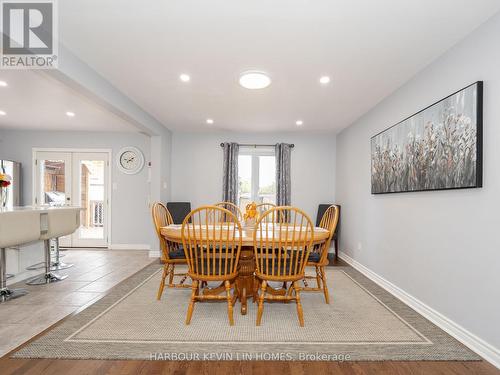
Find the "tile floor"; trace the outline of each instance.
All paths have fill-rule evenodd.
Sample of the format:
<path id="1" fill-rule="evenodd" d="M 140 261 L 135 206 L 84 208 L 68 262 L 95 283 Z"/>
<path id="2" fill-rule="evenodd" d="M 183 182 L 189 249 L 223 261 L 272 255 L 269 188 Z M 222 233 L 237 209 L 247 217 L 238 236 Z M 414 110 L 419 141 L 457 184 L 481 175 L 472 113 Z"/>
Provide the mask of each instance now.
<path id="1" fill-rule="evenodd" d="M 104 295 L 108 290 L 153 261 L 153 258 L 148 258 L 148 251 L 118 250 L 76 249 L 63 252 L 67 255 L 62 259 L 66 263 L 73 263 L 74 267 L 57 272 L 61 274 L 69 274 L 68 279 L 52 284 L 37 286 L 29 286 L 22 282 L 8 286 L 12 288 L 23 288 L 29 291 L 28 295 L 0 304 L 0 357 L 41 332 L 64 317 L 85 306 L 93 303 Z"/>

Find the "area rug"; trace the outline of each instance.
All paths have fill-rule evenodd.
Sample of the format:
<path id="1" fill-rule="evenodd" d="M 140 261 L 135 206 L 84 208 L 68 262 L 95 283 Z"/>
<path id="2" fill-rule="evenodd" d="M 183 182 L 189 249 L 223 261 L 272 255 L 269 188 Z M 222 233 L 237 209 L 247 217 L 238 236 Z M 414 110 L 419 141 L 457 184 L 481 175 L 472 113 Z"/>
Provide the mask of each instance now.
<path id="1" fill-rule="evenodd" d="M 238 302 L 235 306 L 235 326 L 228 326 L 227 305 L 223 303 L 197 303 L 190 326 L 184 324 L 191 289 L 166 289 L 161 300 L 155 300 L 161 273 L 160 265 L 152 264 L 115 287 L 103 298 L 83 311 L 67 319 L 39 338 L 13 354 L 13 358 L 106 359 L 171 360 L 328 360 L 480 360 L 477 355 L 351 267 L 333 267 L 326 269 L 331 297 L 330 305 L 325 304 L 322 293 L 301 292 L 305 321 L 305 328 L 298 325 L 295 303 L 266 303 L 261 327 L 255 325 L 257 305 L 250 302 L 247 316 L 240 315 Z"/>

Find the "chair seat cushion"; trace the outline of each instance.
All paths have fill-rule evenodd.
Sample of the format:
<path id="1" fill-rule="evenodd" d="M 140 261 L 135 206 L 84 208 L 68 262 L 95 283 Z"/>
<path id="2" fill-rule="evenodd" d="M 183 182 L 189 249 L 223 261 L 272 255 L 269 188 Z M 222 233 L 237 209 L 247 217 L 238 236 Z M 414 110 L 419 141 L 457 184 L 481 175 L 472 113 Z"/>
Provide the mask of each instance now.
<path id="1" fill-rule="evenodd" d="M 321 255 L 319 252 L 314 252 L 309 254 L 308 262 L 311 262 L 316 263 L 320 261 Z"/>
<path id="2" fill-rule="evenodd" d="M 178 248 L 174 250 L 169 252 L 169 258 L 172 259 L 185 259 L 185 255 L 184 250 L 182 246 L 179 246 Z"/>

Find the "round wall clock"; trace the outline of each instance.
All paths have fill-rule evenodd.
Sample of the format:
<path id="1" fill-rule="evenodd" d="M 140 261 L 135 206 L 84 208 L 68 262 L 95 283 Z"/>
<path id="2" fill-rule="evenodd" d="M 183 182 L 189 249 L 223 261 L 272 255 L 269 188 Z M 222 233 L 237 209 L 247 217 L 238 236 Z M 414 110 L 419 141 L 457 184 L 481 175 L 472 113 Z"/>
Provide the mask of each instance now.
<path id="1" fill-rule="evenodd" d="M 124 173 L 129 174 L 135 174 L 141 171 L 144 165 L 144 156 L 142 152 L 138 148 L 130 146 L 131 147 L 125 147 L 120 150 L 117 155 L 117 165 L 119 170 Z"/>

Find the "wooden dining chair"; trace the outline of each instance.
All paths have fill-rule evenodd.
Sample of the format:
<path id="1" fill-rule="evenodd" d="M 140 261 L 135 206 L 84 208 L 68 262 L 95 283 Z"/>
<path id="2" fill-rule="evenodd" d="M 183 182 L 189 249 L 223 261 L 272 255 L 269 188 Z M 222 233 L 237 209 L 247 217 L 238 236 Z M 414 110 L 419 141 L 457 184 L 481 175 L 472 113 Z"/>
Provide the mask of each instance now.
<path id="1" fill-rule="evenodd" d="M 324 267 L 328 265 L 328 251 L 339 220 L 339 207 L 335 205 L 330 205 L 322 216 L 319 227 L 328 230 L 330 234 L 326 241 L 320 244 L 314 246 L 308 258 L 307 265 L 309 267 L 315 267 L 316 275 L 314 276 L 305 275 L 304 280 L 304 286 L 301 290 L 308 291 L 323 291 L 325 298 L 325 302 L 329 305 L 329 293 L 327 285 L 327 281 Z M 317 287 L 310 287 L 307 282 L 308 279 L 316 279 Z"/>
<path id="2" fill-rule="evenodd" d="M 215 206 L 205 206 L 192 211 L 183 222 L 181 229 L 182 240 L 189 269 L 187 274 L 193 279 L 191 296 L 186 319 L 186 325 L 190 324 L 194 308 L 196 302 L 211 300 L 226 300 L 229 320 L 230 325 L 234 325 L 233 312 L 233 306 L 236 298 L 230 295 L 236 278 L 238 265 L 242 242 L 242 232 L 241 225 L 235 214 L 224 208 Z M 220 287 L 212 289 L 208 288 L 207 282 L 222 282 Z M 225 296 L 218 295 L 225 291 Z"/>
<path id="3" fill-rule="evenodd" d="M 272 203 L 261 203 L 256 206 L 259 217 L 263 217 L 265 213 L 266 212 L 271 209 L 275 207 L 276 207 L 276 205 Z M 266 222 L 284 222 L 283 212 L 279 211 L 274 212 L 276 213 L 270 215 L 266 215 L 265 217 Z"/>
<path id="4" fill-rule="evenodd" d="M 260 326 L 265 301 L 281 301 L 286 302 L 295 301 L 300 326 L 304 326 L 303 311 L 300 298 L 300 287 L 298 282 L 303 279 L 307 260 L 311 248 L 314 235 L 314 227 L 310 218 L 300 209 L 287 206 L 271 208 L 257 221 L 254 232 L 254 249 L 256 265 L 256 276 L 260 283 L 260 291 L 256 325 Z M 280 294 L 276 293 L 271 294 L 265 292 L 269 287 L 268 282 L 290 283 L 285 293 Z M 287 218 L 287 222 L 274 223 L 267 220 L 268 215 Z"/>
<path id="5" fill-rule="evenodd" d="M 214 206 L 226 209 L 235 215 L 240 222 L 241 224 L 243 221 L 243 214 L 241 210 L 238 206 L 231 202 L 219 202 L 214 204 Z M 222 221 L 218 223 L 222 223 L 225 222 L 226 218 L 223 214 L 222 216 L 217 217 L 213 216 L 209 217 L 209 222 L 213 223 L 217 223 L 216 220 L 222 220 Z"/>
<path id="6" fill-rule="evenodd" d="M 227 210 L 234 214 L 241 223 L 243 219 L 243 214 L 240 208 L 235 204 L 231 202 L 220 202 L 215 204 L 214 205 L 214 206 L 226 209 Z M 220 219 L 224 220 L 226 216 L 222 216 L 218 219 Z"/>
<path id="7" fill-rule="evenodd" d="M 169 278 L 168 287 L 175 287 L 188 288 L 192 286 L 185 283 L 187 277 L 187 273 L 175 273 L 175 266 L 179 264 L 187 264 L 183 249 L 180 244 L 166 240 L 160 233 L 161 227 L 173 224 L 172 216 L 165 205 L 160 202 L 155 202 L 152 206 L 152 215 L 155 229 L 159 239 L 161 252 L 161 261 L 163 264 L 163 271 L 161 280 L 157 295 L 157 299 L 160 300 L 164 289 L 167 275 Z M 182 276 L 182 278 L 178 284 L 174 283 L 174 276 Z"/>

